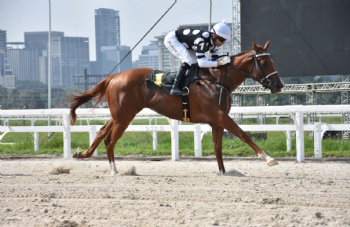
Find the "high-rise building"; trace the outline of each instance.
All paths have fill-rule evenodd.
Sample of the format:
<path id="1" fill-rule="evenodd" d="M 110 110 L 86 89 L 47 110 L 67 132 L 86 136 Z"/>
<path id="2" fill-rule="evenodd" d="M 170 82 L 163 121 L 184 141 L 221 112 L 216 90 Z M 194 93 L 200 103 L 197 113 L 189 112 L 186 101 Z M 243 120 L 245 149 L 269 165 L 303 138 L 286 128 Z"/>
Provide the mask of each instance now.
<path id="1" fill-rule="evenodd" d="M 102 52 L 101 48 L 104 46 L 121 46 L 120 35 L 120 21 L 119 12 L 112 9 L 100 8 L 95 10 L 95 28 L 96 50 L 96 60 L 98 69 L 98 73 L 102 73 Z"/>
<path id="2" fill-rule="evenodd" d="M 3 76 L 4 74 L 4 64 L 6 48 L 6 31 L 2 30 L 0 30 L 0 76 Z"/>
<path id="3" fill-rule="evenodd" d="M 0 49 L 0 76 L 3 76 L 4 75 L 4 71 L 5 55 L 5 51 L 2 49 Z"/>
<path id="4" fill-rule="evenodd" d="M 166 32 L 161 35 L 162 36 L 158 36 L 154 37 L 158 40 L 158 54 L 159 70 L 170 71 L 174 71 L 176 70 L 180 67 L 181 63 L 180 59 L 176 58 L 173 54 L 171 54 L 164 44 L 164 39 L 168 32 Z M 201 30 L 208 31 L 208 23 L 203 23 L 205 24 L 198 24 L 180 25 L 177 29 L 188 28 Z M 225 42 L 225 44 L 220 47 L 219 48 L 218 54 L 221 55 L 226 55 L 228 51 L 230 55 L 232 51 L 232 43 L 230 42 Z M 231 27 L 231 23 L 227 23 L 228 26 Z M 213 26 L 217 23 L 212 23 Z"/>
<path id="5" fill-rule="evenodd" d="M 38 80 L 45 84 L 47 84 L 48 72 L 48 37 L 49 33 L 47 31 L 43 32 L 24 32 L 25 48 L 26 48 L 38 53 Z M 51 31 L 51 40 L 52 40 L 58 37 L 64 37 L 64 32 Z"/>
<path id="6" fill-rule="evenodd" d="M 158 46 L 157 41 L 151 41 L 151 44 L 147 46 L 143 46 L 142 49 L 141 55 L 139 55 L 139 58 L 138 67 L 146 67 L 154 69 L 158 69 Z"/>
<path id="7" fill-rule="evenodd" d="M 52 67 L 52 86 L 74 87 L 73 79 L 73 75 L 83 73 L 85 68 L 90 72 L 89 51 L 89 39 L 84 37 L 65 37 L 63 32 L 57 32 L 53 31 L 51 34 L 51 45 Z M 48 32 L 25 32 L 25 47 L 29 50 L 36 50 L 38 54 L 38 62 L 36 65 L 38 68 L 38 77 L 37 79 L 44 83 L 47 83 L 48 69 Z"/>
<path id="8" fill-rule="evenodd" d="M 6 31 L 2 30 L 0 30 L 0 49 L 5 50 L 6 50 L 6 39 L 7 41 L 6 35 Z"/>
<path id="9" fill-rule="evenodd" d="M 12 71 L 7 58 L 7 48 L 6 50 L 7 36 L 6 31 L 2 30 L 0 30 L 0 85 L 8 89 L 14 89 L 15 87 L 15 76 Z"/>
<path id="10" fill-rule="evenodd" d="M 83 73 L 85 68 L 90 73 L 89 48 L 89 39 L 85 37 L 56 37 L 52 39 L 52 78 L 53 86 L 74 87 L 73 75 Z"/>
<path id="11" fill-rule="evenodd" d="M 102 46 L 101 48 L 102 62 L 102 74 L 109 74 L 113 69 L 112 73 L 118 73 L 127 70 L 132 69 L 132 57 L 131 52 L 124 60 L 115 70 L 113 70 L 116 66 L 129 52 L 131 47 L 127 46 Z"/>
<path id="12" fill-rule="evenodd" d="M 139 68 L 139 60 L 134 60 L 136 61 L 132 61 L 132 68 L 134 69 L 135 68 Z"/>
<path id="13" fill-rule="evenodd" d="M 16 80 L 39 80 L 39 66 L 38 68 L 39 62 L 39 57 L 37 49 L 25 49 L 24 47 L 24 43 L 15 42 L 9 42 L 11 43 L 7 43 L 7 58 L 13 72 L 16 76 Z"/>

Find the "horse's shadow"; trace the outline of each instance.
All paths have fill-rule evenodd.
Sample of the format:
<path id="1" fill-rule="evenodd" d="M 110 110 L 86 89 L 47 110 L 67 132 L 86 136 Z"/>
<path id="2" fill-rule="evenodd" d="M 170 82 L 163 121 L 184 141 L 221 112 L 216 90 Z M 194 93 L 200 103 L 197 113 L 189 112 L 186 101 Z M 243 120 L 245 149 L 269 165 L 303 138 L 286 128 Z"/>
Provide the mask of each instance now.
<path id="1" fill-rule="evenodd" d="M 233 169 L 228 171 L 225 173 L 225 176 L 240 177 L 245 177 L 247 176 L 242 173 L 236 170 Z"/>

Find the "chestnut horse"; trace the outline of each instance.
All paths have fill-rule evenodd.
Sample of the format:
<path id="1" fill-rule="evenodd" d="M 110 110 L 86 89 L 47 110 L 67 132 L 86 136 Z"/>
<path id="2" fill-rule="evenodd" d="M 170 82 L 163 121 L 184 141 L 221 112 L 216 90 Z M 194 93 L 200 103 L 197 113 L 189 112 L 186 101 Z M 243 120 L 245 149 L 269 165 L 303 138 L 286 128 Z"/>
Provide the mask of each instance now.
<path id="1" fill-rule="evenodd" d="M 214 150 L 221 176 L 225 173 L 222 155 L 222 140 L 224 129 L 225 129 L 246 143 L 263 159 L 267 161 L 267 165 L 276 165 L 277 163 L 274 159 L 270 157 L 254 143 L 248 135 L 230 118 L 229 114 L 231 106 L 231 91 L 235 90 L 247 77 L 251 77 L 270 90 L 272 94 L 280 92 L 284 85 L 281 81 L 270 56 L 266 52 L 269 46 L 269 40 L 264 47 L 257 45 L 253 42 L 253 50 L 244 52 L 231 57 L 231 63 L 226 65 L 215 68 L 200 68 L 198 72 L 198 82 L 189 84 L 190 91 L 189 98 L 191 117 L 191 123 L 208 123 L 212 128 L 212 136 L 214 144 Z M 73 155 L 74 158 L 89 158 L 102 140 L 104 140 L 110 165 L 111 175 L 118 173 L 114 161 L 114 147 L 138 112 L 145 108 L 149 108 L 166 117 L 178 120 L 183 120 L 181 97 L 171 95 L 159 88 L 155 88 L 151 89 L 147 88 L 145 80 L 153 69 L 147 68 L 138 68 L 126 71 L 117 74 L 111 75 L 98 83 L 95 87 L 76 96 L 71 96 L 71 120 L 74 125 L 77 117 L 75 110 L 80 106 L 94 98 L 99 102 L 106 96 L 112 118 L 102 127 L 90 148 L 83 153 L 80 152 Z M 222 100 L 219 106 L 219 99 Z"/>

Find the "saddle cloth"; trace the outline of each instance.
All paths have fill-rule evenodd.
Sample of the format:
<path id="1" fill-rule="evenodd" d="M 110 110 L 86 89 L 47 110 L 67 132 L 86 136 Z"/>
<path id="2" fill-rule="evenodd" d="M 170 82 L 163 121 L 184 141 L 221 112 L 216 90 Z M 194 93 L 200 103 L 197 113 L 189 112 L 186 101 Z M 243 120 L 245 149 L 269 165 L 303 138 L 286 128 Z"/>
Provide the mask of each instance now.
<path id="1" fill-rule="evenodd" d="M 171 90 L 174 83 L 175 77 L 177 73 L 178 72 L 167 72 L 159 70 L 155 70 L 151 72 L 146 80 L 147 88 L 162 88 L 165 92 L 170 93 Z M 180 90 L 189 85 L 189 83 L 195 80 L 197 76 L 198 72 L 198 64 L 193 64 L 186 75 L 187 76 L 183 76 L 180 82 L 179 88 Z"/>

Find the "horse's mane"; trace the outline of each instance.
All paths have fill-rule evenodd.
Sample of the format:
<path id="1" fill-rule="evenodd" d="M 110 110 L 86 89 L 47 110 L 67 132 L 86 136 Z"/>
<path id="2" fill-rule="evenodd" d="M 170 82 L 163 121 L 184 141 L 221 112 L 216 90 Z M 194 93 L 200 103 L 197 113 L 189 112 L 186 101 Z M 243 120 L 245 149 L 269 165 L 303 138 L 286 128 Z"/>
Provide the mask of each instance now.
<path id="1" fill-rule="evenodd" d="M 237 57 L 242 56 L 250 52 L 251 50 L 247 51 L 243 51 L 235 55 L 231 55 L 230 57 Z"/>

